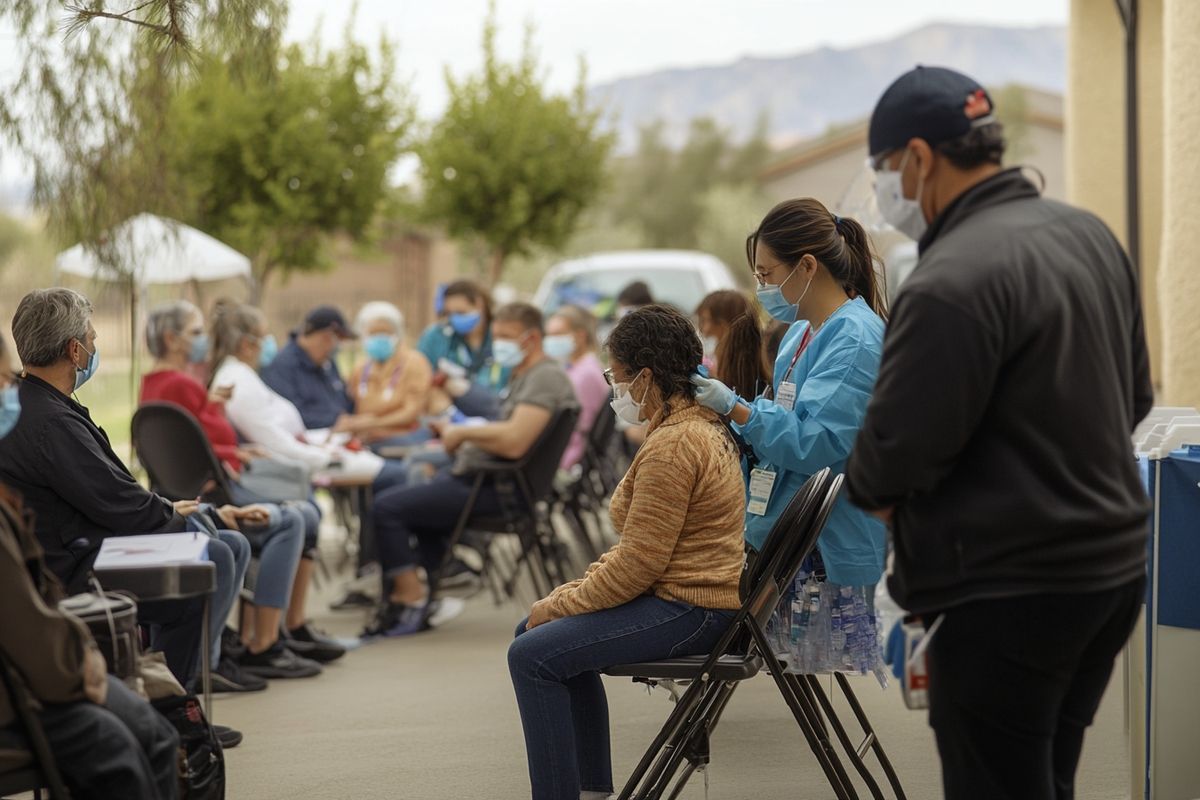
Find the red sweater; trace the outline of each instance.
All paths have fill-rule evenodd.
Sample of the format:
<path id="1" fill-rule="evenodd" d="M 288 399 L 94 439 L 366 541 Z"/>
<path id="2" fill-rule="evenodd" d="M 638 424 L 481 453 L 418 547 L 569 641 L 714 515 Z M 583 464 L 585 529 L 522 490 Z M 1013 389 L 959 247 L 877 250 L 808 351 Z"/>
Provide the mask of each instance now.
<path id="1" fill-rule="evenodd" d="M 164 370 L 146 374 L 142 380 L 140 402 L 170 402 L 182 407 L 196 418 L 208 438 L 217 457 L 235 472 L 240 472 L 241 463 L 237 456 L 238 440 L 234 429 L 226 416 L 223 405 L 211 403 L 208 398 L 208 392 L 200 382 L 185 372 L 174 370 Z"/>

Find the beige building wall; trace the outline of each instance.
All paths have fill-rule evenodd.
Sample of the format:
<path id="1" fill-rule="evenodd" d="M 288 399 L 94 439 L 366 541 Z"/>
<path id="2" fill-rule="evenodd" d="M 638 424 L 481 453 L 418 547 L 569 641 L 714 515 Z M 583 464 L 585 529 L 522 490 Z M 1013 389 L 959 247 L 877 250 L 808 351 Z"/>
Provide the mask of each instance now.
<path id="1" fill-rule="evenodd" d="M 797 197 L 813 197 L 831 209 L 836 207 L 851 186 L 865 171 L 867 148 L 865 134 L 860 142 L 854 142 L 840 152 L 813 161 L 799 169 L 780 174 L 764 182 L 764 189 L 769 200 L 773 203 Z"/>

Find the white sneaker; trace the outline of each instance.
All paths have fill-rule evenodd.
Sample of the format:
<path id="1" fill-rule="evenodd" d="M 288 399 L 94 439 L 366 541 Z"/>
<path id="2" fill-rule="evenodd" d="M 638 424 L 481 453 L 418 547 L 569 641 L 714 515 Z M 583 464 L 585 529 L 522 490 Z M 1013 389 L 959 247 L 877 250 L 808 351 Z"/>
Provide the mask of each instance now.
<path id="1" fill-rule="evenodd" d="M 431 612 L 428 618 L 428 624 L 432 627 L 436 627 L 455 618 L 461 614 L 465 608 L 466 603 L 463 599 L 449 596 L 437 598 L 432 604 Z"/>

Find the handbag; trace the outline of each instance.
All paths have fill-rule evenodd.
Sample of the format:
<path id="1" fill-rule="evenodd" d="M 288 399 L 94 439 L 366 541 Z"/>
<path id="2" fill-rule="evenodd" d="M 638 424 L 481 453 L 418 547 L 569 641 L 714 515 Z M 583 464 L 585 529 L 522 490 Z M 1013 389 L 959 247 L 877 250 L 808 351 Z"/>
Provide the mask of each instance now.
<path id="1" fill-rule="evenodd" d="M 222 749 L 210 723 L 206 720 L 199 699 L 191 693 L 181 696 L 170 696 L 150 701 L 154 708 L 173 725 L 179 734 L 180 742 L 179 754 L 180 800 L 225 800 L 225 765 Z"/>
<path id="2" fill-rule="evenodd" d="M 141 648 L 140 636 L 137 621 L 137 604 L 125 595 L 112 592 L 78 594 L 61 600 L 58 604 L 58 609 L 81 620 L 87 627 L 106 660 L 109 673 L 129 684 L 139 676 L 138 664 Z"/>
<path id="3" fill-rule="evenodd" d="M 307 500 L 312 492 L 311 472 L 307 466 L 296 462 L 273 459 L 255 459 L 244 464 L 239 483 L 242 489 L 262 502 L 272 502 L 277 503 Z"/>

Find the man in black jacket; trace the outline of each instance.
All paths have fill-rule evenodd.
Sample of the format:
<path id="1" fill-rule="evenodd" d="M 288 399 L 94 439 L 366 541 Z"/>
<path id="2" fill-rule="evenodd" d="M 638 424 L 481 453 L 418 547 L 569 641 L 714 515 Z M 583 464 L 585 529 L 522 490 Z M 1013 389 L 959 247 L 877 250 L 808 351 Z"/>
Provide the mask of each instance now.
<path id="1" fill-rule="evenodd" d="M 1082 740 L 1140 609 L 1144 585 L 1148 504 L 1131 451 L 1130 433 L 1153 405 L 1138 283 L 1119 244 L 1103 223 L 1086 212 L 1045 199 L 1020 171 L 1000 167 L 1005 141 L 987 92 L 969 77 L 948 70 L 920 67 L 899 78 L 879 99 L 868 133 L 880 210 L 889 222 L 919 241 L 920 260 L 893 305 L 876 390 L 846 471 L 850 499 L 892 523 L 895 559 L 888 585 L 897 602 L 931 623 L 942 618 L 930 645 L 930 722 L 938 739 L 946 798 L 1070 799 Z"/>

